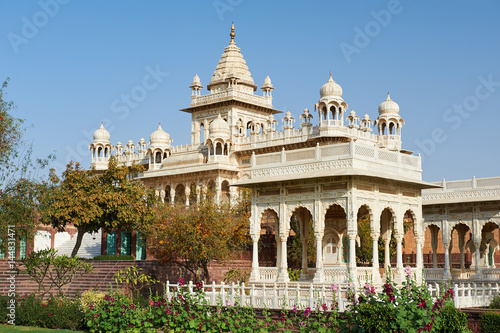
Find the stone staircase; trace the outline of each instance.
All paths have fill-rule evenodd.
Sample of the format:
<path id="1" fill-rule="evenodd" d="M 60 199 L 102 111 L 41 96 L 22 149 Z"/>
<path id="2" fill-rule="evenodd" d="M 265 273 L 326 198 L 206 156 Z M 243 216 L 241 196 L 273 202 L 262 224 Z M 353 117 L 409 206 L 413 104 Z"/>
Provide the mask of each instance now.
<path id="1" fill-rule="evenodd" d="M 92 234 L 88 233 L 84 234 L 81 245 L 78 251 L 77 256 L 81 258 L 92 259 L 96 256 L 101 255 L 101 230 L 99 230 L 97 234 Z M 72 238 L 56 247 L 55 248 L 58 252 L 59 255 L 65 255 L 70 256 L 76 243 L 77 235 L 75 234 Z"/>

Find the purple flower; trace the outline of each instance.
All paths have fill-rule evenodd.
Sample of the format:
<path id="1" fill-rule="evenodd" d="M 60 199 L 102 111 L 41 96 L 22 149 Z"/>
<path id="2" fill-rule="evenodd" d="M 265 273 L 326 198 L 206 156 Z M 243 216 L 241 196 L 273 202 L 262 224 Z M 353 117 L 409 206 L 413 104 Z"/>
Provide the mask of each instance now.
<path id="1" fill-rule="evenodd" d="M 333 284 L 332 282 L 331 286 L 331 290 L 334 292 L 337 292 L 338 290 L 338 286 L 337 284 Z"/>
<path id="2" fill-rule="evenodd" d="M 309 307 L 307 307 L 304 313 L 304 314 L 306 318 L 310 315 L 311 311 L 311 308 Z"/>

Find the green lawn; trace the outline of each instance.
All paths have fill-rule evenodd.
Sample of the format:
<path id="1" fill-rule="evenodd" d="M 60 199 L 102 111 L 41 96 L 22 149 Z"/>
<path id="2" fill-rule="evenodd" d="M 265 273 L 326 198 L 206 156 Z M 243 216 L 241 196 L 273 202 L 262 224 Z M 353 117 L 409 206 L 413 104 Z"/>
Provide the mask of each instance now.
<path id="1" fill-rule="evenodd" d="M 49 329 L 34 327 L 19 326 L 7 325 L 0 324 L 0 332 L 7 333 L 16 332 L 36 332 L 34 333 L 40 332 L 47 333 L 51 332 L 68 333 L 72 332 L 74 333 L 75 331 L 59 329 Z"/>

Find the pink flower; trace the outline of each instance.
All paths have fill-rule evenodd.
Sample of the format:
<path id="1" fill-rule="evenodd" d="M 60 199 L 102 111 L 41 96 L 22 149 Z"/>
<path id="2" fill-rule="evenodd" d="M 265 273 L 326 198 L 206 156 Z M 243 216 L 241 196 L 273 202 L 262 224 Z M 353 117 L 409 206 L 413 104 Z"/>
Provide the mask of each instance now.
<path id="1" fill-rule="evenodd" d="M 306 318 L 310 315 L 311 311 L 311 308 L 309 307 L 307 307 L 304 313 L 304 314 Z"/>
<path id="2" fill-rule="evenodd" d="M 412 277 L 412 273 L 411 268 L 409 265 L 405 267 L 405 272 L 407 276 L 407 277 L 411 279 Z"/>
<path id="3" fill-rule="evenodd" d="M 151 300 L 148 302 L 149 306 L 153 306 L 154 304 L 155 303 Z"/>
<path id="4" fill-rule="evenodd" d="M 333 292 L 337 292 L 338 290 L 338 285 L 336 284 L 331 284 L 331 289 Z"/>
<path id="5" fill-rule="evenodd" d="M 184 278 L 180 277 L 178 280 L 178 282 L 179 286 L 183 286 L 185 283 L 185 282 Z"/>

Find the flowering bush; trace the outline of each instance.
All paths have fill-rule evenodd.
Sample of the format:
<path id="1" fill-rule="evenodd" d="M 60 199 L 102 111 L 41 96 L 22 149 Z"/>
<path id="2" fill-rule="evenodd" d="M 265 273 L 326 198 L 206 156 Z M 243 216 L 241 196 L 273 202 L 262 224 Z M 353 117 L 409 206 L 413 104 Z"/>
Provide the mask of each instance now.
<path id="1" fill-rule="evenodd" d="M 357 332 L 406 332 L 414 333 L 427 332 L 468 332 L 466 325 L 467 319 L 459 313 L 454 306 L 453 299 L 453 289 L 447 289 L 442 298 L 437 298 L 434 303 L 424 283 L 419 287 L 412 278 L 411 268 L 409 266 L 405 269 L 406 279 L 399 288 L 389 280 L 382 286 L 382 291 L 377 294 L 373 286 L 366 284 L 358 298 L 351 296 L 351 305 L 346 314 L 347 321 L 343 324 L 343 330 Z M 455 325 L 449 324 L 450 316 L 459 322 Z M 452 330 L 447 329 L 452 325 Z"/>
<path id="2" fill-rule="evenodd" d="M 296 305 L 294 306 L 292 311 L 282 311 L 280 321 L 277 325 L 282 328 L 287 332 L 297 331 L 302 332 L 338 332 L 339 327 L 340 327 L 338 319 L 338 302 L 336 301 L 337 297 L 338 286 L 335 284 L 331 284 L 331 289 L 334 301 L 329 304 L 316 301 L 313 310 L 309 307 L 302 309 Z"/>

